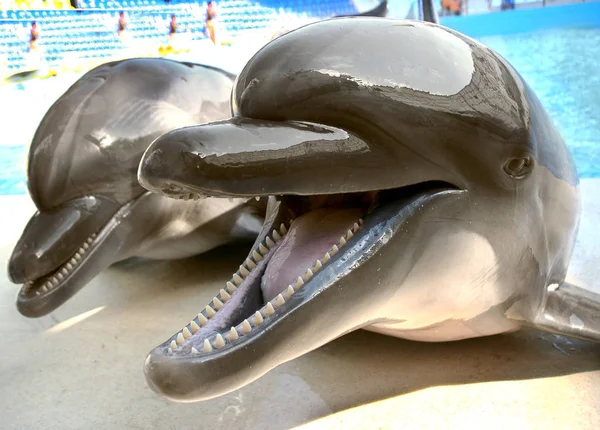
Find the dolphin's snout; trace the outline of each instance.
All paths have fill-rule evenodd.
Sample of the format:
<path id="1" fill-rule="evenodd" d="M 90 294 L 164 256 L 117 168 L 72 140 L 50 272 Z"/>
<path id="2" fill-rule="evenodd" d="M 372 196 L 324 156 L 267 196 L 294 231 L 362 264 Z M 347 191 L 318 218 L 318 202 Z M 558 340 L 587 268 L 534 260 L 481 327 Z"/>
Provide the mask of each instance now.
<path id="1" fill-rule="evenodd" d="M 26 270 L 24 262 L 23 254 L 19 252 L 16 256 L 14 252 L 8 263 L 8 274 L 10 281 L 16 284 L 24 284 L 29 280 L 26 275 Z"/>
<path id="2" fill-rule="evenodd" d="M 184 191 L 177 186 L 169 179 L 173 177 L 173 170 L 169 160 L 173 160 L 184 157 L 190 150 L 190 145 L 180 141 L 169 139 L 169 136 L 160 138 L 149 147 L 143 156 L 138 169 L 138 180 L 141 186 L 152 192 L 160 194 L 171 195 Z"/>

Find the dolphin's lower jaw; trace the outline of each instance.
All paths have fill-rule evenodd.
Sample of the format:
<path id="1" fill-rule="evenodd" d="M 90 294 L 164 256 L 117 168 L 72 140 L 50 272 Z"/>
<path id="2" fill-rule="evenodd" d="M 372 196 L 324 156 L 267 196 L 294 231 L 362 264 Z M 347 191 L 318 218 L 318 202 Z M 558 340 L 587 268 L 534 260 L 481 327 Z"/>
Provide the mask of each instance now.
<path id="1" fill-rule="evenodd" d="M 124 221 L 138 202 L 148 193 L 144 193 L 139 197 L 125 204 L 103 225 L 87 239 L 83 239 L 79 248 L 67 261 L 54 270 L 34 280 L 30 280 L 24 283 L 17 297 L 17 308 L 21 314 L 27 317 L 36 318 L 46 315 L 62 305 L 73 296 L 100 272 L 122 257 L 124 235 L 119 231 L 128 228 L 128 224 Z"/>
<path id="2" fill-rule="evenodd" d="M 337 337 L 377 319 L 377 304 L 371 291 L 347 280 L 348 275 L 365 276 L 370 258 L 382 248 L 409 217 L 440 196 L 462 191 L 447 183 L 430 182 L 393 190 L 334 195 L 270 197 L 266 220 L 262 231 L 245 261 L 208 305 L 182 329 L 150 353 L 145 364 L 145 376 L 153 390 L 173 400 L 186 402 L 210 399 L 242 387 L 279 365 L 317 348 Z M 380 294 L 385 299 L 385 287 Z"/>
<path id="3" fill-rule="evenodd" d="M 56 308 L 56 306 L 48 307 L 43 305 L 50 301 L 57 291 L 70 281 L 72 276 L 88 258 L 88 254 L 95 249 L 98 244 L 95 240 L 98 235 L 95 233 L 85 240 L 81 246 L 69 260 L 50 273 L 37 279 L 24 283 L 18 295 L 17 302 L 17 306 L 19 310 L 24 316 L 33 317 L 43 316 Z"/>

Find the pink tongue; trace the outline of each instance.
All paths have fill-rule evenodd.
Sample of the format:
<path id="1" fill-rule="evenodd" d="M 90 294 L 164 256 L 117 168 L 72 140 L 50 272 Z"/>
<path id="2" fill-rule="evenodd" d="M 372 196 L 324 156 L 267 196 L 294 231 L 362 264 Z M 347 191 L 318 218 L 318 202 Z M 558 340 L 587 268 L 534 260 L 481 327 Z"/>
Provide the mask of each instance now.
<path id="1" fill-rule="evenodd" d="M 261 285 L 264 301 L 271 300 L 287 288 L 289 284 L 294 284 L 299 276 L 303 276 L 309 268 L 313 268 L 317 259 L 322 260 L 325 253 L 330 250 L 333 245 L 337 244 L 340 240 L 360 217 L 362 213 L 360 209 L 319 209 L 302 216 L 295 220 L 285 237 L 274 253 L 262 278 Z"/>

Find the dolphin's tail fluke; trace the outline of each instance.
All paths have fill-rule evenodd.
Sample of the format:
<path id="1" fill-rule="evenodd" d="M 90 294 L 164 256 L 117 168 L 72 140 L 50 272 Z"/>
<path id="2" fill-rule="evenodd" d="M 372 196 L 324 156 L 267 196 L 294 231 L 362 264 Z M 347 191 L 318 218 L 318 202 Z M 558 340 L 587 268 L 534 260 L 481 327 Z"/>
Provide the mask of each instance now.
<path id="1" fill-rule="evenodd" d="M 437 12 L 433 2 L 433 0 L 418 0 L 420 3 L 420 19 L 427 22 L 435 23 L 439 23 L 439 20 Z"/>

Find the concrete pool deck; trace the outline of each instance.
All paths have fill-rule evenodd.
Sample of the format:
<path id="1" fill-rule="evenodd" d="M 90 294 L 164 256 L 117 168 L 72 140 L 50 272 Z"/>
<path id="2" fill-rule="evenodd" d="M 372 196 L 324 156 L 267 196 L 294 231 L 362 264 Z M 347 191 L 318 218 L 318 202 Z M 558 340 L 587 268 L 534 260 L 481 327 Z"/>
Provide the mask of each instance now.
<path id="1" fill-rule="evenodd" d="M 0 337 L 3 347 L 0 369 L 0 428 L 5 429 L 241 429 L 349 429 L 476 428 L 495 429 L 598 429 L 600 421 L 600 345 L 532 331 L 443 344 L 409 342 L 362 331 L 353 332 L 301 358 L 282 365 L 255 382 L 231 394 L 202 403 L 176 404 L 156 396 L 147 386 L 141 369 L 147 352 L 175 332 L 212 298 L 246 254 L 246 250 L 227 248 L 184 261 L 123 263 L 103 272 L 64 306 L 40 320 L 26 319 L 17 313 L 14 302 L 18 287 L 8 282 L 5 267 L 13 246 L 35 208 L 28 196 L 0 196 L 0 261 Z M 582 180 L 583 207 L 580 233 L 567 280 L 600 293 L 600 179 Z"/>

